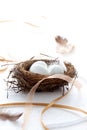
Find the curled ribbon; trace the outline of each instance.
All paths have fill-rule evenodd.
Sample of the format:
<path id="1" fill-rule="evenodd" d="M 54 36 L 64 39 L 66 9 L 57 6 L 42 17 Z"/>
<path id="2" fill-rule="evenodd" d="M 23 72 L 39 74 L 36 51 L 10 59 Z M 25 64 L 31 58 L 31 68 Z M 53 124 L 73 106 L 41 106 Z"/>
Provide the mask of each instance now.
<path id="1" fill-rule="evenodd" d="M 40 84 L 42 82 L 46 79 L 51 78 L 49 79 L 54 78 L 62 79 L 68 82 L 69 83 L 71 83 L 71 85 L 73 84 L 78 87 L 82 86 L 81 85 L 76 79 L 73 83 L 73 79 L 70 77 L 66 75 L 62 74 L 56 74 L 51 76 L 50 76 L 46 78 L 44 78 L 34 85 L 28 94 L 28 102 L 30 102 L 30 104 L 28 107 L 26 103 L 24 114 L 24 121 L 22 126 L 22 130 L 25 130 L 26 126 L 28 123 L 28 121 L 29 115 L 32 109 L 33 103 L 32 101 L 35 94 L 36 90 Z M 58 101 L 64 97 L 69 93 L 72 88 L 72 85 L 71 88 L 71 89 L 62 96 L 59 97 L 55 99 L 46 106 L 43 110 L 41 114 L 41 116 L 42 117 L 42 116 L 47 109 L 51 107 Z M 44 129 L 47 130 L 48 130 L 48 129 L 43 122 L 41 117 L 41 119 L 41 122 Z"/>
<path id="2" fill-rule="evenodd" d="M 9 62 L 13 62 L 13 60 L 5 59 L 5 58 L 0 56 L 0 62 L 7 62 L 8 63 Z M 0 73 L 1 73 L 7 70 L 7 67 L 0 69 Z M 7 63 L 6 65 L 8 65 Z M 3 65 L 2 64 L 2 66 L 3 66 Z"/>

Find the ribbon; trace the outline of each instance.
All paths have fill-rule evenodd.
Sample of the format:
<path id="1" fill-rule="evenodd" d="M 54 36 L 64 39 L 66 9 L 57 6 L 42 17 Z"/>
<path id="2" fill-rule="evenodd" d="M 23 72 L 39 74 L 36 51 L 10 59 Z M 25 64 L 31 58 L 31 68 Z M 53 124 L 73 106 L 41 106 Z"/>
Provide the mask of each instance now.
<path id="1" fill-rule="evenodd" d="M 36 90 L 40 84 L 40 83 L 49 78 L 52 79 L 50 78 L 55 78 L 62 79 L 68 82 L 69 83 L 71 83 L 71 89 L 62 96 L 59 97 L 55 99 L 46 106 L 43 110 L 41 114 L 41 116 L 42 117 L 42 116 L 46 110 L 47 110 L 52 106 L 58 101 L 64 97 L 69 93 L 72 88 L 73 84 L 79 88 L 81 85 L 77 80 L 74 80 L 74 83 L 73 80 L 71 77 L 70 77 L 66 75 L 62 74 L 54 74 L 56 75 L 49 76 L 46 78 L 44 78 L 34 85 L 28 94 L 27 99 L 29 103 L 30 101 L 30 105 L 28 107 L 26 103 L 25 107 L 24 116 L 24 121 L 22 126 L 22 130 L 25 130 L 29 120 L 29 115 L 32 109 L 33 104 L 32 100 L 33 102 L 33 98 L 35 94 Z M 43 122 L 41 117 L 41 119 L 41 122 L 43 127 L 44 127 L 45 130 L 49 130 L 48 129 Z"/>

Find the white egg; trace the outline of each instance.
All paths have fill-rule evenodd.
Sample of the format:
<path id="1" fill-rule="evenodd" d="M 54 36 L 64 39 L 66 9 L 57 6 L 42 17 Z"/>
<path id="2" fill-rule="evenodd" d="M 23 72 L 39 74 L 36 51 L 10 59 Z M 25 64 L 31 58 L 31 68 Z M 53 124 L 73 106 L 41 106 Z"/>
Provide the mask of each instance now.
<path id="1" fill-rule="evenodd" d="M 65 71 L 67 71 L 67 69 L 63 61 L 62 62 L 60 59 L 59 64 L 64 70 Z"/>
<path id="2" fill-rule="evenodd" d="M 47 64 L 43 61 L 37 61 L 32 64 L 34 65 L 40 65 L 47 68 Z"/>
<path id="3" fill-rule="evenodd" d="M 36 61 L 38 62 L 33 63 L 29 70 L 31 72 L 40 74 L 44 75 L 48 75 L 47 64 L 45 62 L 41 61 Z"/>
<path id="4" fill-rule="evenodd" d="M 50 65 L 48 69 L 49 75 L 58 74 L 64 74 L 64 69 L 59 65 Z"/>

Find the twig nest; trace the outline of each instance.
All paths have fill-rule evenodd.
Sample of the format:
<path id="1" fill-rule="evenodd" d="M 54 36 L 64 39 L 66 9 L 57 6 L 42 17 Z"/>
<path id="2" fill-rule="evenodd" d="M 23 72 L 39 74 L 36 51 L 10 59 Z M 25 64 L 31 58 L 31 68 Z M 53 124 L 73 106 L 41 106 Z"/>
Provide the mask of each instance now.
<path id="1" fill-rule="evenodd" d="M 62 63 L 64 62 L 59 62 L 59 61 L 55 59 L 49 60 L 51 59 L 32 59 L 30 60 L 26 60 L 28 61 L 21 62 L 15 65 L 14 67 L 10 72 L 8 80 L 8 85 L 15 90 L 20 91 L 29 91 L 36 83 L 44 78 L 46 78 L 48 79 L 46 79 L 40 83 L 39 88 L 38 86 L 37 91 L 52 91 L 58 89 L 60 87 L 65 87 L 63 86 L 68 85 L 68 82 L 62 79 L 54 78 L 47 78 L 50 75 L 52 75 L 56 73 L 64 73 L 62 74 L 67 75 L 71 77 L 72 79 L 76 75 L 76 71 L 74 67 L 71 63 L 66 62 Z"/>

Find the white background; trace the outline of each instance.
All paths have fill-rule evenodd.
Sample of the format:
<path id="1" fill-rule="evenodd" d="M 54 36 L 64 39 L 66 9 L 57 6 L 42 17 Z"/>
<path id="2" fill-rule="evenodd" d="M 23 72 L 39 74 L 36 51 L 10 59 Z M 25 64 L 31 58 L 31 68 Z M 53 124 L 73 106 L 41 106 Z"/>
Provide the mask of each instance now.
<path id="1" fill-rule="evenodd" d="M 55 36 L 58 35 L 62 36 L 68 39 L 70 43 L 74 44 L 76 48 L 75 47 L 75 52 L 72 54 L 67 56 L 63 55 L 63 58 L 73 63 L 77 69 L 80 76 L 86 79 L 87 74 L 86 71 L 87 65 L 86 61 L 87 49 L 86 45 L 87 39 L 86 34 L 87 36 L 87 1 L 85 0 L 4 0 L 0 0 L 0 56 L 17 60 L 25 60 L 41 52 L 46 54 L 55 55 L 56 52 L 56 47 Z M 69 96 L 64 99 L 61 103 L 68 103 L 68 105 L 80 106 L 84 108 L 86 107 L 85 103 L 87 98 L 84 89 L 82 91 L 83 94 L 81 98 L 81 94 L 79 98 L 78 98 L 77 90 L 75 88 Z M 9 99 L 6 99 L 4 90 L 1 89 L 0 94 L 1 98 L 1 102 L 16 101 L 20 100 L 18 101 L 26 100 L 26 95 L 20 95 L 20 93 L 17 97 L 13 92 L 13 95 L 10 95 Z M 48 101 L 48 103 L 52 99 L 57 96 L 57 93 L 53 94 L 52 98 L 49 99 L 47 94 L 43 94 L 43 98 L 41 98 L 41 95 L 37 96 L 37 101 L 39 101 L 39 97 L 42 101 Z M 39 118 L 35 125 L 31 122 L 30 128 L 33 130 L 35 129 L 42 130 L 42 129 L 39 123 L 38 124 Z M 80 129 L 84 128 L 84 130 L 87 128 L 85 125 L 82 125 L 78 126 L 72 127 L 73 130 L 75 128 L 80 130 Z M 34 111 L 34 117 L 36 120 L 39 114 L 40 113 L 35 110 L 39 111 L 39 107 L 38 110 L 37 107 Z M 3 76 L 4 75 L 0 76 L 1 83 L 0 83 L 3 89 L 5 85 L 3 81 Z M 12 128 L 10 124 L 8 129 L 13 129 L 15 130 L 19 128 L 12 124 Z M 32 26 L 24 23 L 27 22 L 37 26 Z M 1 130 L 6 126 L 1 126 L 0 130 Z M 65 130 L 67 130 L 71 129 L 71 127 L 69 128 L 65 128 Z M 8 22 L 4 21 L 7 20 L 12 20 Z M 78 101 L 80 97 L 81 102 Z M 56 114 L 52 114 L 53 117 Z M 66 113 L 64 117 L 66 118 Z M 7 125 L 9 124 L 7 121 Z M 59 54 L 56 54 L 57 55 L 59 56 Z M 54 110 L 57 111 L 59 110 Z M 59 111 L 58 114 L 60 113 Z"/>

